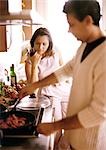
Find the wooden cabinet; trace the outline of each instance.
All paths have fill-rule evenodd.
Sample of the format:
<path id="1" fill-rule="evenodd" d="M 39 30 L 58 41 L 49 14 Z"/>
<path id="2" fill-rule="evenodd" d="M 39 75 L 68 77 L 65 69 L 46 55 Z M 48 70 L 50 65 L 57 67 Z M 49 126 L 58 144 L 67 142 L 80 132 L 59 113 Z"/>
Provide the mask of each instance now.
<path id="1" fill-rule="evenodd" d="M 22 27 L 23 29 L 23 31 L 25 35 L 25 40 L 30 40 L 32 36 L 32 25 L 28 26 L 24 26 Z M 32 9 L 32 0 L 29 0 L 25 1 L 27 0 L 22 0 L 22 9 Z"/>
<path id="2" fill-rule="evenodd" d="M 6 26 L 0 26 L 0 53 L 2 51 L 6 51 L 7 50 L 6 37 Z M 0 0 L 0 14 L 7 14 L 8 12 L 8 1 L 6 0 L 2 0 L 4 1 Z"/>
<path id="3" fill-rule="evenodd" d="M 7 47 L 6 36 L 6 26 L 0 26 L 0 52 L 7 51 Z"/>
<path id="4" fill-rule="evenodd" d="M 2 24 L 4 25 L 0 25 L 0 52 L 4 52 L 7 51 L 7 36 L 6 29 L 6 25 Z M 8 5 L 9 7 L 9 1 L 7 0 L 0 0 L 0 15 L 5 15 L 9 14 L 8 9 L 9 11 Z M 24 32 L 24 37 L 25 39 L 23 40 L 30 40 L 32 35 L 32 25 L 28 25 L 30 26 L 22 26 L 23 34 Z M 32 0 L 22 0 L 22 9 L 32 9 Z"/>

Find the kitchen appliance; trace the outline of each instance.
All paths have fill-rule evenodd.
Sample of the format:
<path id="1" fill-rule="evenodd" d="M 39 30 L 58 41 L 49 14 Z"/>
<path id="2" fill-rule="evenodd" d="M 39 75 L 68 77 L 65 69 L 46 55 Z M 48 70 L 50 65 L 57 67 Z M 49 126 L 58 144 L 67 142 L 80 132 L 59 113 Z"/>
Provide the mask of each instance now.
<path id="1" fill-rule="evenodd" d="M 42 117 L 44 112 L 44 108 L 39 108 L 39 109 L 31 111 L 21 111 L 17 109 L 18 110 L 14 111 L 4 112 L 0 113 L 0 119 L 6 119 L 9 115 L 14 114 L 17 116 L 19 116 L 27 118 L 28 121 L 27 124 L 21 127 L 15 128 L 2 129 L 1 127 L 0 131 L 0 141 L 1 141 L 0 145 L 9 145 L 13 144 L 11 145 L 17 144 L 18 141 L 19 143 L 26 139 L 31 138 L 39 137 L 38 136 L 39 134 L 36 129 L 37 125 L 42 121 Z"/>
<path id="2" fill-rule="evenodd" d="M 44 96 L 38 97 L 40 98 L 34 97 L 36 98 L 31 98 L 28 96 L 24 97 L 16 107 L 17 108 L 21 109 L 22 110 L 35 110 L 41 108 L 39 107 L 45 108 L 49 108 L 47 107 L 51 106 L 51 102 L 49 98 L 48 97 L 43 95 Z"/>

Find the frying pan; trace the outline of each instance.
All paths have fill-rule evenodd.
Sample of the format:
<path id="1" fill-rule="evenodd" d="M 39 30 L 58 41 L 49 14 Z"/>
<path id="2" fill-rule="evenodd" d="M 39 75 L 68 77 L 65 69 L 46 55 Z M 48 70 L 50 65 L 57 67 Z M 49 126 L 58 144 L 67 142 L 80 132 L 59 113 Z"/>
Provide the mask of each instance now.
<path id="1" fill-rule="evenodd" d="M 0 104 L 0 113 L 6 110 L 6 107 L 4 105 Z"/>
<path id="2" fill-rule="evenodd" d="M 10 115 L 14 114 L 19 117 L 25 117 L 27 119 L 27 123 L 23 126 L 15 128 L 9 128 L 5 129 L 5 128 L 0 129 L 0 132 L 3 136 L 4 137 L 8 135 L 33 135 L 33 134 L 37 135 L 37 134 L 36 130 L 35 132 L 37 124 L 41 121 L 42 116 L 44 108 L 43 110 L 43 108 L 39 110 L 38 115 L 36 118 L 33 114 L 32 114 L 28 112 L 20 111 L 12 111 L 4 112 L 0 113 L 0 119 L 6 119 Z"/>

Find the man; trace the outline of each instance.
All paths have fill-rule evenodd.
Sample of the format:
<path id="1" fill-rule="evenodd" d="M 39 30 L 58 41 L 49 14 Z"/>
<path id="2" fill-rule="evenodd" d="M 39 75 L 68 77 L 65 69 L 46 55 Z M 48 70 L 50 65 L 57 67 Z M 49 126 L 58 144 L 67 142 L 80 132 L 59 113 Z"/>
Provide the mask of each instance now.
<path id="1" fill-rule="evenodd" d="M 49 85 L 49 84 L 53 84 L 71 76 L 73 77 L 73 82 L 69 102 L 67 113 L 67 117 L 59 121 L 52 123 L 43 123 L 38 125 L 37 130 L 44 135 L 48 135 L 60 129 L 64 129 L 65 133 L 65 138 L 72 148 L 76 150 L 105 150 L 106 148 L 106 89 L 106 38 L 102 32 L 99 27 L 99 21 L 101 16 L 100 13 L 100 8 L 99 3 L 95 0 L 70 0 L 65 3 L 64 7 L 63 12 L 66 13 L 67 20 L 69 24 L 69 32 L 73 33 L 78 40 L 83 41 L 77 52 L 76 56 L 64 66 L 46 78 L 31 85 L 27 87 L 20 92 L 19 97 L 21 98 L 26 95 L 31 93 L 37 88 Z"/>

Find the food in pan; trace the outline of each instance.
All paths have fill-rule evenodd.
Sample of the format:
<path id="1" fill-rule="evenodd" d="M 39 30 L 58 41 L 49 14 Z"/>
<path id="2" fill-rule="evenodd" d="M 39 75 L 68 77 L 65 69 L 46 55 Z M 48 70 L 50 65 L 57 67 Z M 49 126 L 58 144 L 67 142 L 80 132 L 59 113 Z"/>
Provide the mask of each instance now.
<path id="1" fill-rule="evenodd" d="M 4 105 L 6 107 L 14 104 L 16 100 L 17 99 L 7 98 L 9 97 L 0 96 L 0 104 Z"/>
<path id="2" fill-rule="evenodd" d="M 5 106 L 13 105 L 18 97 L 18 93 L 25 85 L 25 83 L 24 82 L 20 80 L 20 81 L 21 82 L 17 83 L 17 87 L 13 87 L 8 85 L 4 85 L 2 91 L 3 89 L 3 95 L 0 95 L 0 104 L 4 105 Z"/>
<path id="3" fill-rule="evenodd" d="M 4 85 L 2 90 L 3 90 L 4 95 L 2 95 L 8 98 L 14 99 L 18 97 L 18 93 L 16 87 L 8 86 L 9 85 Z"/>
<path id="4" fill-rule="evenodd" d="M 0 129 L 5 129 L 12 128 L 16 128 L 26 125 L 27 121 L 28 122 L 26 118 L 24 117 L 14 115 L 16 114 L 12 114 L 10 115 L 5 119 L 0 119 Z"/>

